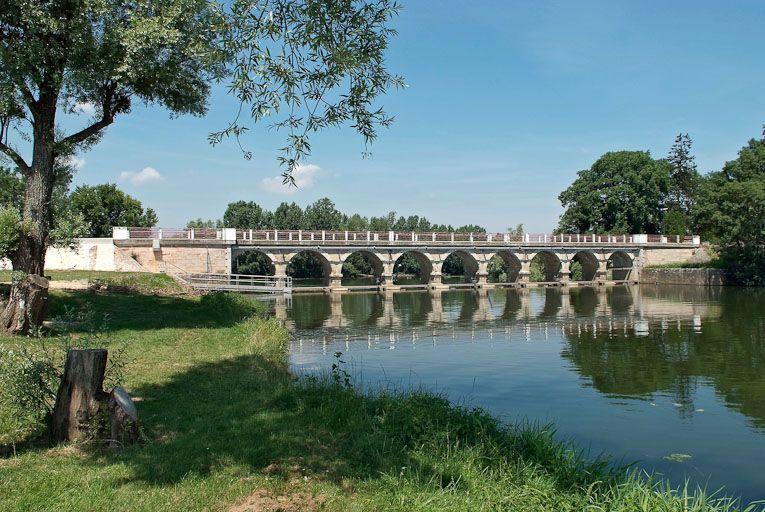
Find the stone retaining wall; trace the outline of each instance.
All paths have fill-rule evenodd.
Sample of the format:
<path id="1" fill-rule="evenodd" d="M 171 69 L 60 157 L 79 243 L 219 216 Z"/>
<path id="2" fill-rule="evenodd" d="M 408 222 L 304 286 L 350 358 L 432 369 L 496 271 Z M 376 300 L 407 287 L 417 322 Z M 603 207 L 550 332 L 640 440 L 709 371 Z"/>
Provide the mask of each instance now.
<path id="1" fill-rule="evenodd" d="M 640 274 L 640 283 L 706 286 L 721 286 L 731 284 L 725 271 L 721 269 L 707 268 L 643 268 Z"/>

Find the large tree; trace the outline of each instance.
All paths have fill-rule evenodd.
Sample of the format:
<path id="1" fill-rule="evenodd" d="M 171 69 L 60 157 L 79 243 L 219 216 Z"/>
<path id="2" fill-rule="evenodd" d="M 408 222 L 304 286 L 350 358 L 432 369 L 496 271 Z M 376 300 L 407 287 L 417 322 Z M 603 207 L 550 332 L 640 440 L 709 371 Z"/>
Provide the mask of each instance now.
<path id="1" fill-rule="evenodd" d="M 254 202 L 241 200 L 229 204 L 224 212 L 223 223 L 225 227 L 241 229 L 265 229 L 270 228 L 269 222 L 270 212 L 264 210 L 261 206 Z"/>
<path id="2" fill-rule="evenodd" d="M 345 216 L 336 207 L 333 201 L 326 197 L 320 199 L 306 207 L 304 217 L 306 228 L 314 230 L 339 230 L 345 225 Z"/>
<path id="3" fill-rule="evenodd" d="M 654 160 L 647 151 L 621 151 L 606 153 L 595 162 L 590 169 L 579 171 L 576 181 L 558 196 L 565 210 L 559 221 L 558 231 L 570 233 L 657 233 L 661 230 L 664 206 L 669 188 L 669 166 L 666 160 Z"/>
<path id="4" fill-rule="evenodd" d="M 0 6 L 0 151 L 10 159 L 24 177 L 24 196 L 18 241 L 8 254 L 18 274 L 42 276 L 52 222 L 52 195 L 56 163 L 96 143 L 107 127 L 129 112 L 134 101 L 162 106 L 174 114 L 205 114 L 211 82 L 224 76 L 230 77 L 229 91 L 241 102 L 241 110 L 256 122 L 271 118 L 273 127 L 286 129 L 288 140 L 280 155 L 287 181 L 299 160 L 310 152 L 309 134 L 325 127 L 350 123 L 368 142 L 374 139 L 377 126 L 387 126 L 392 120 L 373 102 L 390 87 L 401 85 L 401 80 L 386 72 L 383 57 L 392 31 L 387 24 L 398 9 L 390 0 L 236 0 L 220 4 L 207 0 L 4 0 Z M 19 331 L 41 321 L 42 308 L 29 308 L 31 302 L 45 300 L 44 294 L 30 294 L 31 278 L 16 278 L 10 300 L 0 317 L 4 327 Z M 240 137 L 247 129 L 246 117 L 238 114 L 227 128 L 210 136 L 213 144 L 226 136 Z M 92 117 L 79 129 L 65 134 L 59 123 L 59 117 L 93 111 Z M 40 313 L 29 319 L 31 310 Z"/>
<path id="5" fill-rule="evenodd" d="M 704 237 L 717 243 L 721 258 L 736 280 L 744 284 L 765 285 L 765 128 L 762 139 L 752 139 L 739 151 L 738 158 L 726 163 L 721 171 L 711 173 L 703 178 L 700 182 L 693 212 L 694 221 Z"/>
<path id="6" fill-rule="evenodd" d="M 83 185 L 76 188 L 69 198 L 72 211 L 81 214 L 86 223 L 87 237 L 112 237 L 112 227 L 119 226 L 151 227 L 157 223 L 157 216 L 151 208 L 144 209 L 140 201 L 118 189 L 115 184 L 101 184 L 103 185 L 91 186 Z"/>
<path id="7" fill-rule="evenodd" d="M 273 213 L 273 227 L 277 229 L 294 230 L 302 229 L 304 225 L 304 213 L 301 207 L 294 202 L 290 203 L 282 202 L 275 210 Z"/>
<path id="8" fill-rule="evenodd" d="M 668 207 L 680 210 L 683 214 L 688 215 L 692 209 L 696 187 L 699 179 L 699 175 L 694 157 L 691 152 L 692 146 L 692 140 L 688 134 L 679 133 L 667 157 L 667 161 L 669 165 L 670 183 L 668 198 Z"/>

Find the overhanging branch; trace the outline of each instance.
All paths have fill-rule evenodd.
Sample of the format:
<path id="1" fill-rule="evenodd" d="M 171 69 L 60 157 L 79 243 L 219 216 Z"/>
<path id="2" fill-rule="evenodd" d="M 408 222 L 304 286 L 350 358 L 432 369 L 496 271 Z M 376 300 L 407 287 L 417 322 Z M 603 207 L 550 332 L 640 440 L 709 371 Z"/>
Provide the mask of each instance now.
<path id="1" fill-rule="evenodd" d="M 68 148 L 73 147 L 83 142 L 89 138 L 95 135 L 103 129 L 113 123 L 115 117 L 105 114 L 100 120 L 81 130 L 71 135 L 66 137 L 59 142 L 58 145 Z"/>
<path id="2" fill-rule="evenodd" d="M 13 148 L 1 141 L 0 142 L 0 150 L 12 160 L 17 166 L 21 172 L 28 175 L 30 171 L 30 167 L 23 158 Z"/>

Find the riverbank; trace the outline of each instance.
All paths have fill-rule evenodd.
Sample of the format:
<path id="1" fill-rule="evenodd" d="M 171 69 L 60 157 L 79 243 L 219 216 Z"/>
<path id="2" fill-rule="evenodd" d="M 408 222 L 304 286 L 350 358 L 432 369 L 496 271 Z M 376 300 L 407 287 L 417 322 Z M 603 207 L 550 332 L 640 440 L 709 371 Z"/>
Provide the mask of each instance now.
<path id="1" fill-rule="evenodd" d="M 101 340 L 113 353 L 124 347 L 127 362 L 124 384 L 137 399 L 147 442 L 114 453 L 91 446 L 50 447 L 40 443 L 20 443 L 16 457 L 7 450 L 0 461 L 0 509 L 5 510 L 394 510 L 572 510 L 729 510 L 733 508 L 700 496 L 693 498 L 675 495 L 625 472 L 609 472 L 604 462 L 588 459 L 575 449 L 557 442 L 552 429 L 505 425 L 484 412 L 451 406 L 445 399 L 426 393 L 365 396 L 348 386 L 342 362 L 327 378 L 297 381 L 287 372 L 287 331 L 256 304 L 238 299 L 203 300 L 199 297 L 130 293 L 52 292 L 51 315 L 61 314 L 66 308 L 91 308 L 98 316 L 108 312 L 112 319 L 108 336 Z M 2 347 L 35 342 L 0 336 Z"/>

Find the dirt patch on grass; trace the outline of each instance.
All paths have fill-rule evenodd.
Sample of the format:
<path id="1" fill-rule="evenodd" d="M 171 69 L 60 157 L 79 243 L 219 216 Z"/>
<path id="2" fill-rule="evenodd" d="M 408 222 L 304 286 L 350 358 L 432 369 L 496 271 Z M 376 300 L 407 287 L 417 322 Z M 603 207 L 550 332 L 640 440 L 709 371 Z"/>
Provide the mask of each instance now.
<path id="1" fill-rule="evenodd" d="M 243 500 L 243 501 L 229 509 L 230 512 L 311 512 L 321 510 L 327 499 L 322 495 L 315 495 L 305 491 L 298 491 L 285 494 L 277 495 L 265 489 L 260 489 Z"/>

